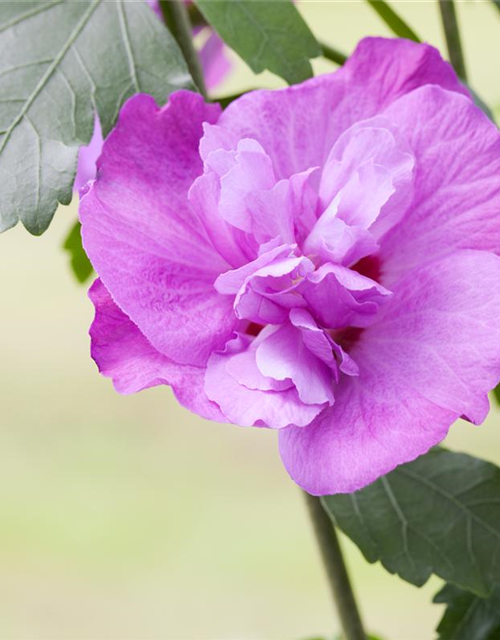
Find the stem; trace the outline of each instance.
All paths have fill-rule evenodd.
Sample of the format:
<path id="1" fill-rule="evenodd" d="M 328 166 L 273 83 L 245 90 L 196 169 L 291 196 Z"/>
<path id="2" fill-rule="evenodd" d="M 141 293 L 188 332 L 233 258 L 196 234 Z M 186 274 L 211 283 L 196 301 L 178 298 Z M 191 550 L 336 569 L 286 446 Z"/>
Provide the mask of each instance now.
<path id="1" fill-rule="evenodd" d="M 374 9 L 381 18 L 391 29 L 398 37 L 405 38 L 416 42 L 420 42 L 420 38 L 418 36 L 413 30 L 392 8 L 392 7 L 383 0 L 367 0 L 369 5 Z"/>
<path id="2" fill-rule="evenodd" d="M 454 2 L 453 0 L 439 0 L 439 5 L 443 27 L 448 49 L 450 61 L 454 68 L 457 74 L 463 81 L 467 80 L 465 65 L 457 19 Z"/>
<path id="3" fill-rule="evenodd" d="M 305 499 L 329 582 L 335 604 L 340 620 L 345 640 L 367 640 L 347 572 L 339 542 L 334 526 L 321 503 L 320 498 L 312 496 L 304 492 Z"/>
<path id="4" fill-rule="evenodd" d="M 160 6 L 165 24 L 175 38 L 184 57 L 191 75 L 198 89 L 205 99 L 207 99 L 207 93 L 200 61 L 197 53 L 193 45 L 192 32 L 192 26 L 189 19 L 188 10 L 183 0 L 160 0 Z"/>
<path id="5" fill-rule="evenodd" d="M 322 56 L 327 59 L 328 59 L 341 66 L 346 62 L 347 56 L 338 50 L 323 42 L 320 42 L 320 46 L 322 50 Z"/>

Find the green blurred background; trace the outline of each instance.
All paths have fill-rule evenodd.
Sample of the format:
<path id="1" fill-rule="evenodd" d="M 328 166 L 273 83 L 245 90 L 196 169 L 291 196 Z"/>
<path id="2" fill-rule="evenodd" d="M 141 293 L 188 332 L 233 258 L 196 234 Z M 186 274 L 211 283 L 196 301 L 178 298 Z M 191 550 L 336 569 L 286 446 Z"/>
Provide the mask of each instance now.
<path id="1" fill-rule="evenodd" d="M 101 378 L 89 356 L 88 328 L 93 314 L 84 289 L 73 280 L 60 244 L 76 217 L 76 203 L 60 209 L 47 235 L 34 239 L 19 227 L 0 237 L 1 310 L 0 353 L 1 422 L 0 441 L 0 640 L 296 640 L 317 634 L 331 635 L 338 627 L 299 492 L 280 465 L 275 433 L 208 423 L 177 406 L 168 388 L 153 389 L 132 397 L 117 396 L 108 380 Z M 434 579 L 420 591 L 364 561 L 348 540 L 343 542 L 367 626 L 389 640 L 428 640 L 442 611 L 429 600 L 440 584 Z M 500 14 L 491 3 L 470 0 L 458 5 L 470 81 L 481 97 L 499 112 Z M 303 1 L 299 7 L 317 36 L 348 53 L 363 35 L 390 35 L 366 2 L 349 1 Z M 447 445 L 500 462 L 500 412 L 494 407 L 488 421 L 478 428 L 462 423 L 455 426 Z M 444 50 L 435 2 L 421 0 L 393 3 L 421 36 Z M 218 93 L 227 94 L 258 86 L 279 86 L 271 74 L 256 77 L 238 61 L 234 73 Z M 329 62 L 315 62 L 318 74 L 330 70 Z"/>

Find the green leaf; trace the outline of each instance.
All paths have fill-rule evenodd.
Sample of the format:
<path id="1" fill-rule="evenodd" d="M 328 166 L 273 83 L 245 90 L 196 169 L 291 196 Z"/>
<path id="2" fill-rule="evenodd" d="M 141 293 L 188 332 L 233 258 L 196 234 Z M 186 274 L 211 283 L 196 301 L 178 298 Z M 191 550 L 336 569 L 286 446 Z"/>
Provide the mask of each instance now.
<path id="1" fill-rule="evenodd" d="M 81 236 L 81 224 L 77 221 L 73 226 L 70 231 L 64 242 L 63 247 L 70 255 L 70 262 L 72 270 L 77 280 L 81 283 L 83 283 L 87 281 L 93 272 L 93 268 L 83 248 Z"/>
<path id="2" fill-rule="evenodd" d="M 195 0 L 196 4 L 206 19 L 215 29 L 226 43 L 239 54 L 255 73 L 259 73 L 267 69 L 285 79 L 289 84 L 298 83 L 312 76 L 312 68 L 309 60 L 322 54 L 321 48 L 295 6 L 288 0 L 277 2 L 266 2 L 259 0 Z"/>
<path id="3" fill-rule="evenodd" d="M 160 103 L 166 102 L 170 92 L 181 87 L 192 87 L 191 80 L 177 46 L 170 34 L 144 2 L 135 2 L 94 0 L 73 2 L 54 0 L 43 2 L 1 2 L 0 10 L 0 232 L 10 228 L 20 219 L 31 233 L 39 235 L 46 230 L 59 202 L 66 204 L 71 200 L 78 146 L 89 142 L 93 130 L 94 112 L 98 111 L 104 134 L 108 133 L 116 121 L 120 107 L 130 95 L 142 91 L 153 94 Z"/>
<path id="4" fill-rule="evenodd" d="M 419 43 L 421 40 L 406 22 L 383 0 L 366 0 L 370 5 L 378 14 L 393 32 L 393 33 L 399 37 L 408 39 Z"/>
<path id="5" fill-rule="evenodd" d="M 386 569 L 413 584 L 422 586 L 433 572 L 447 581 L 484 596 L 500 581 L 500 469 L 492 464 L 467 455 L 436 448 L 415 461 L 401 466 L 362 490 L 353 494 L 329 496 L 321 500 L 337 526 L 355 542 L 370 562 L 380 560 Z"/>
<path id="6" fill-rule="evenodd" d="M 499 405 L 500 405 L 500 385 L 498 385 L 493 389 L 493 393 L 496 400 Z"/>
<path id="7" fill-rule="evenodd" d="M 444 603 L 448 605 L 437 629 L 439 635 L 437 640 L 498 640 L 500 636 L 500 586 L 496 587 L 489 598 L 482 598 L 467 591 L 462 590 L 452 585 L 446 585 L 434 598 L 434 603 Z"/>

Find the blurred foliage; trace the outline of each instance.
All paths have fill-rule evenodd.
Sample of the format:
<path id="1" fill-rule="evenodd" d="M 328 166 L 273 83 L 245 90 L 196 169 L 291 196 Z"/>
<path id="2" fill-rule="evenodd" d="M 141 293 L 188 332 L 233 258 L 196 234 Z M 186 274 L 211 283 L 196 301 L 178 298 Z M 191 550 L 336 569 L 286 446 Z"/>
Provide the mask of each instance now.
<path id="1" fill-rule="evenodd" d="M 81 225 L 78 220 L 72 227 L 63 244 L 63 248 L 69 253 L 71 269 L 77 281 L 83 284 L 88 280 L 93 272 L 93 268 L 83 248 L 81 234 Z"/>

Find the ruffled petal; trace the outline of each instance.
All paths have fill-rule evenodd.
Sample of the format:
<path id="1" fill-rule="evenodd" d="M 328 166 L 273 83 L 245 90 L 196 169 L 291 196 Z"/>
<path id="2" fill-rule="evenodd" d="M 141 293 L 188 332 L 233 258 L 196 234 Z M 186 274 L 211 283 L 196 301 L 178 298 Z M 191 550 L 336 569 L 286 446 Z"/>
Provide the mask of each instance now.
<path id="1" fill-rule="evenodd" d="M 378 239 L 404 215 L 405 206 L 408 202 L 413 178 L 414 158 L 408 144 L 390 120 L 382 116 L 377 116 L 357 123 L 343 133 L 334 145 L 323 169 L 319 191 L 321 204 L 325 210 L 339 193 L 339 199 L 337 215 L 348 224 L 370 230 Z M 377 228 L 373 227 L 377 220 Z"/>
<path id="2" fill-rule="evenodd" d="M 399 97 L 425 84 L 435 84 L 452 91 L 468 94 L 449 64 L 442 59 L 438 51 L 433 47 L 404 40 L 377 38 L 366 38 L 359 43 L 355 51 L 343 67 L 335 73 L 323 75 L 300 84 L 277 91 L 257 91 L 246 94 L 229 105 L 220 118 L 219 125 L 239 139 L 252 138 L 258 141 L 270 156 L 278 179 L 285 178 L 313 167 L 323 166 L 334 143 L 343 131 L 356 122 L 375 116 Z"/>
<path id="3" fill-rule="evenodd" d="M 268 378 L 261 373 L 262 379 L 258 381 L 259 371 L 254 363 L 247 377 L 242 380 L 247 386 L 239 382 L 241 378 L 241 368 L 231 363 L 233 358 L 238 358 L 242 352 L 249 351 L 249 357 L 255 358 L 255 349 L 251 347 L 251 339 L 246 336 L 239 336 L 227 344 L 225 353 L 213 353 L 209 361 L 205 378 L 205 392 L 210 399 L 218 404 L 229 421 L 241 426 L 259 426 L 279 429 L 292 424 L 300 427 L 310 423 L 323 409 L 325 405 L 304 404 L 300 399 L 294 386 L 278 391 L 266 389 L 271 385 Z"/>
<path id="4" fill-rule="evenodd" d="M 203 121 L 215 121 L 220 110 L 215 105 L 204 105 L 200 95 L 181 90 L 171 95 L 168 105 L 159 110 L 150 96 L 140 95 L 131 98 L 122 110 L 118 124 L 106 141 L 98 166 L 98 176 L 90 190 L 82 199 L 80 209 L 83 243 L 92 264 L 117 303 L 159 352 L 183 364 L 204 365 L 213 349 L 222 348 L 232 332 L 235 321 L 230 300 L 219 294 L 212 286 L 217 276 L 228 269 L 229 265 L 214 248 L 188 201 L 188 191 L 193 181 L 203 170 L 198 150 Z"/>
<path id="5" fill-rule="evenodd" d="M 497 383 L 500 377 L 500 258 L 490 253 L 463 251 L 411 273 L 395 287 L 393 299 L 381 310 L 379 322 L 365 330 L 350 352 L 359 367 L 360 377 L 343 378 L 337 388 L 335 406 L 325 410 L 311 425 L 303 429 L 291 427 L 280 434 L 280 451 L 287 469 L 294 480 L 307 491 L 316 495 L 351 492 L 372 482 L 398 465 L 416 458 L 443 439 L 452 423 L 462 415 L 477 423 L 483 421 L 489 408 L 487 394 Z"/>
<path id="6" fill-rule="evenodd" d="M 319 202 L 323 212 L 315 223 L 304 243 L 304 252 L 317 255 L 324 260 L 341 263 L 349 266 L 378 249 L 378 240 L 403 217 L 412 195 L 414 158 L 406 142 L 388 119 L 378 116 L 354 125 L 342 134 L 333 147 L 323 169 L 319 190 Z"/>
<path id="7" fill-rule="evenodd" d="M 391 292 L 371 279 L 343 266 L 329 263 L 323 265 L 313 273 L 309 274 L 298 289 L 322 325 L 331 329 L 337 329 L 350 326 L 357 327 L 365 327 L 378 319 L 377 314 L 381 305 L 385 304 L 391 296 Z"/>
<path id="8" fill-rule="evenodd" d="M 205 370 L 201 368 L 176 364 L 160 353 L 151 345 L 140 331 L 120 309 L 114 302 L 102 282 L 97 278 L 89 291 L 89 296 L 95 307 L 95 318 L 90 328 L 91 346 L 91 354 L 102 374 L 107 377 L 111 378 L 117 391 L 124 394 L 131 394 L 153 386 L 164 385 L 171 385 L 178 400 L 183 406 L 207 419 L 222 422 L 226 421 L 216 404 L 209 400 L 203 390 Z"/>
<path id="9" fill-rule="evenodd" d="M 240 268 L 220 275 L 216 281 L 215 286 L 220 293 L 235 295 L 234 304 L 235 315 L 240 319 L 245 319 L 260 325 L 273 324 L 281 324 L 287 320 L 289 309 L 299 306 L 306 306 L 303 298 L 297 294 L 299 284 L 303 277 L 314 270 L 314 265 L 308 258 L 294 255 L 295 245 L 280 245 L 263 252 L 257 259 Z"/>
<path id="10" fill-rule="evenodd" d="M 341 346 L 334 341 L 327 333 L 317 325 L 312 316 L 306 309 L 300 308 L 295 308 L 290 311 L 290 320 L 293 325 L 301 330 L 302 336 L 304 343 L 310 352 L 325 363 L 332 369 L 336 383 L 339 379 L 339 370 L 349 376 L 355 376 L 359 375 L 359 370 L 357 365 Z"/>
<path id="11" fill-rule="evenodd" d="M 334 381 L 330 363 L 326 363 L 311 351 L 304 342 L 301 330 L 287 322 L 269 334 L 256 349 L 256 364 L 262 374 L 276 380 L 282 380 L 291 379 L 296 387 L 300 400 L 306 404 L 315 404 L 320 405 L 324 403 L 334 404 Z"/>

